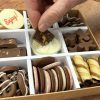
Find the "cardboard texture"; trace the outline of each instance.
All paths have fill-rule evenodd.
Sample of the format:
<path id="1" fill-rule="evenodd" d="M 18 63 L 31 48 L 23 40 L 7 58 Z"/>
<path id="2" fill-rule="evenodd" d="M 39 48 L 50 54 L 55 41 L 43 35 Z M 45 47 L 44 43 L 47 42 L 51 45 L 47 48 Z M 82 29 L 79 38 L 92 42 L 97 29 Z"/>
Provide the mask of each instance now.
<path id="1" fill-rule="evenodd" d="M 15 57 L 3 58 L 1 59 L 0 57 L 0 66 L 7 65 L 9 64 L 10 65 L 22 66 L 28 73 L 29 89 L 29 95 L 25 96 L 18 96 L 14 97 L 0 98 L 0 100 L 42 100 L 40 99 L 45 100 L 64 100 L 72 98 L 76 98 L 79 97 L 92 95 L 99 94 L 100 92 L 100 88 L 98 85 L 97 87 L 81 88 L 80 87 L 77 77 L 75 73 L 71 59 L 72 56 L 75 55 L 79 54 L 83 56 L 94 55 L 100 55 L 100 48 L 93 34 L 90 29 L 91 28 L 87 28 L 87 26 L 77 27 L 72 28 L 74 27 L 69 28 L 69 29 L 65 27 L 66 28 L 59 28 L 58 24 L 57 23 L 53 25 L 53 28 L 49 29 L 55 36 L 57 38 L 60 40 L 62 47 L 61 51 L 59 53 L 51 55 L 33 55 L 31 48 L 31 39 L 35 32 L 35 30 L 33 29 L 29 29 L 28 26 L 27 19 L 27 15 L 26 11 L 23 11 L 24 21 L 24 26 L 25 28 L 13 30 L 8 30 L 6 29 L 0 30 L 0 37 L 3 38 L 16 38 L 18 42 L 19 45 L 17 46 L 22 47 L 26 47 L 27 49 L 27 56 Z M 32 68 L 32 62 L 30 61 L 35 60 L 39 58 L 45 57 L 49 56 L 54 57 L 60 61 L 65 63 L 69 68 L 71 72 L 74 82 L 73 90 L 70 90 L 58 92 L 53 93 L 41 94 L 35 94 L 34 84 Z M 71 32 L 75 31 L 76 30 L 80 29 L 80 28 L 84 31 L 88 30 L 91 35 L 92 38 L 96 44 L 98 48 L 97 51 L 78 52 L 68 52 L 63 36 L 63 34 L 64 34 L 70 31 Z M 81 14 L 77 11 L 82 18 L 84 22 L 84 19 Z"/>

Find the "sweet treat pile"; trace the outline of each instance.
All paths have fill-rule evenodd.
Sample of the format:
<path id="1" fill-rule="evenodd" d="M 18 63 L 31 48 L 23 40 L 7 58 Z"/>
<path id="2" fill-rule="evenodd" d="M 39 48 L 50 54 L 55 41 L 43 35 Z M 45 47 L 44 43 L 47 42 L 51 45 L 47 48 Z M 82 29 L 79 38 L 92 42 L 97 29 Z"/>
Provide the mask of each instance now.
<path id="1" fill-rule="evenodd" d="M 99 62 L 100 56 L 98 58 L 98 56 L 87 58 L 83 58 L 83 57 L 79 55 L 76 55 L 72 57 L 73 62 L 77 77 L 79 81 L 81 87 L 99 86 L 100 84 L 100 60 Z"/>
<path id="2" fill-rule="evenodd" d="M 7 38 L 1 39 L 0 37 L 0 58 L 7 57 L 13 57 L 26 56 L 26 48 L 22 47 L 17 47 L 17 40 L 14 38 Z"/>
<path id="3" fill-rule="evenodd" d="M 18 29 L 23 27 L 24 23 L 24 19 L 22 14 L 16 10 L 14 9 L 5 9 L 1 11 L 0 14 L 0 29 Z"/>
<path id="4" fill-rule="evenodd" d="M 53 54 L 59 52 L 61 48 L 61 44 L 59 40 L 56 38 L 55 37 L 53 34 L 48 31 L 44 32 L 43 33 L 37 30 L 34 36 L 33 35 L 32 46 L 32 50 L 34 54 L 38 55 L 42 54 L 40 55 L 49 54 Z"/>
<path id="5" fill-rule="evenodd" d="M 27 74 L 25 70 L 21 68 L 19 68 L 16 66 L 4 66 L 0 67 L 0 98 L 10 97 L 17 96 L 22 96 L 23 95 L 24 96 L 29 94 L 28 82 L 27 78 Z"/>
<path id="6" fill-rule="evenodd" d="M 63 35 L 64 37 L 64 39 L 69 51 L 72 52 L 88 51 L 92 51 L 97 50 L 97 45 L 96 45 L 91 37 L 91 35 L 87 32 L 89 31 L 85 32 L 81 31 L 83 30 L 79 30 L 73 33 L 67 33 Z"/>
<path id="7" fill-rule="evenodd" d="M 85 26 L 84 22 L 83 22 L 81 17 L 79 16 L 79 12 L 72 10 L 74 11 L 69 11 L 66 15 L 62 17 L 62 18 L 58 23 L 60 28 L 61 27 L 74 27 Z"/>
<path id="8" fill-rule="evenodd" d="M 46 58 L 42 58 L 38 60 L 32 62 L 33 64 L 33 74 L 34 82 L 35 92 L 38 93 L 47 93 L 61 91 L 69 90 L 73 88 L 73 81 L 72 76 L 68 67 L 55 59 L 56 58 L 50 57 L 44 57 Z"/>

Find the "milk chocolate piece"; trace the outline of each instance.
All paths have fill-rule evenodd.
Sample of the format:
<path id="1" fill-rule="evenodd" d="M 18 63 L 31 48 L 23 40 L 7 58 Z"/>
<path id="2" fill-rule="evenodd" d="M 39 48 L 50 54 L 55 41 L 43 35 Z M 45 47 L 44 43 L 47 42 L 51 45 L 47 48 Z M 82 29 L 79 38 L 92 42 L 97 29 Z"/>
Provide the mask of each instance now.
<path id="1" fill-rule="evenodd" d="M 86 51 L 92 51 L 97 49 L 96 43 L 95 45 L 92 40 L 90 41 L 81 43 L 78 45 L 78 49 L 76 50 L 79 50 L 83 48 L 85 52 Z"/>
<path id="2" fill-rule="evenodd" d="M 0 56 L 1 58 L 6 57 L 13 57 L 26 56 L 26 49 L 23 47 L 19 47 L 21 48 L 17 48 L 5 49 L 1 49 L 0 52 Z"/>
<path id="3" fill-rule="evenodd" d="M 70 34 L 67 33 L 67 36 L 65 33 L 64 38 L 67 46 L 74 47 L 76 42 L 76 34 L 72 34 L 68 33 Z"/>
<path id="4" fill-rule="evenodd" d="M 13 48 L 17 47 L 17 42 L 15 38 L 7 38 L 5 39 L 0 39 L 0 48 Z"/>
<path id="5" fill-rule="evenodd" d="M 42 32 L 41 33 L 38 29 L 33 37 L 33 39 L 34 39 L 42 45 L 46 45 L 47 44 L 51 41 L 53 40 L 54 36 L 53 34 L 48 31 Z"/>
<path id="6" fill-rule="evenodd" d="M 79 12 L 75 11 L 71 10 L 73 11 L 70 11 L 58 22 L 60 27 L 67 27 L 65 26 L 69 27 L 72 27 L 85 26 L 84 22 L 82 20 L 79 15 Z"/>

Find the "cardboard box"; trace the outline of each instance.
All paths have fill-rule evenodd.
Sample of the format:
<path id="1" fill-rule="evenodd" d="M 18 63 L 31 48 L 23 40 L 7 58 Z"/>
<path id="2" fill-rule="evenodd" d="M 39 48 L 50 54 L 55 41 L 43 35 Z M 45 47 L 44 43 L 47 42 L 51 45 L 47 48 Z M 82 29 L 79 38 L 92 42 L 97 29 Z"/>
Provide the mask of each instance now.
<path id="1" fill-rule="evenodd" d="M 97 45 L 98 49 L 98 51 L 93 51 L 81 52 L 77 52 L 69 53 L 66 46 L 63 36 L 64 33 L 73 31 L 77 30 L 81 28 L 84 31 L 88 30 L 86 26 L 82 27 L 77 27 L 75 28 L 71 27 L 68 29 L 69 28 L 60 29 L 57 23 L 55 24 L 53 29 L 50 29 L 50 30 L 60 41 L 62 45 L 62 49 L 61 49 L 60 53 L 55 54 L 51 55 L 33 55 L 32 51 L 31 50 L 31 44 L 30 39 L 31 41 L 31 36 L 34 35 L 35 31 L 34 29 L 28 29 L 27 18 L 27 16 L 26 11 L 23 11 L 23 13 L 25 24 L 24 23 L 25 29 L 7 30 L 0 30 L 0 36 L 1 38 L 5 38 L 9 37 L 16 38 L 19 42 L 20 45 L 18 45 L 23 47 L 23 46 L 27 48 L 27 56 L 21 57 L 14 57 L 4 58 L 0 58 L 0 66 L 7 65 L 9 64 L 10 65 L 22 66 L 28 73 L 29 89 L 29 94 L 31 95 L 23 96 L 10 97 L 4 98 L 0 98 L 0 100 L 36 100 L 42 100 L 40 99 L 47 100 L 64 100 L 72 98 L 75 98 L 83 96 L 87 96 L 91 95 L 98 94 L 100 93 L 100 88 L 99 86 L 95 87 L 84 88 L 80 88 L 79 81 L 78 83 L 77 77 L 75 73 L 75 71 L 72 64 L 71 57 L 72 56 L 76 54 L 85 55 L 91 55 L 96 54 L 100 55 L 100 48 L 90 29 L 89 30 L 90 34 L 94 41 Z M 34 84 L 32 68 L 32 62 L 30 61 L 40 58 L 45 57 L 47 56 L 51 56 L 56 58 L 61 61 L 63 61 L 70 69 L 72 76 L 73 76 L 74 84 L 73 90 L 70 90 L 58 92 L 53 93 L 41 94 L 35 94 Z M 63 31 L 63 35 L 62 33 Z"/>

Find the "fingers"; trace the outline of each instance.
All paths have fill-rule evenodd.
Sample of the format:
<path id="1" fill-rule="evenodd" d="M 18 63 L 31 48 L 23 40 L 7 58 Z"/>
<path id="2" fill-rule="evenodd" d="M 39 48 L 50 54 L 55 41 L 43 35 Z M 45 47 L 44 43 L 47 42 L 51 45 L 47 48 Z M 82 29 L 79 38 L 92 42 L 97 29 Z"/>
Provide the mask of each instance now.
<path id="1" fill-rule="evenodd" d="M 48 27 L 49 27 L 54 23 L 60 19 L 67 11 L 79 3 L 80 0 L 57 0 L 55 4 L 52 5 L 49 9 L 45 11 L 43 15 L 41 17 L 38 24 L 38 27 L 40 31 L 44 31 L 48 29 Z"/>
<path id="2" fill-rule="evenodd" d="M 39 20 L 41 15 L 39 11 L 39 7 L 38 9 L 39 5 L 38 0 L 24 0 L 25 2 L 26 7 L 28 12 L 28 15 L 30 19 L 31 23 L 34 29 L 35 28 L 36 29 L 38 25 Z"/>

